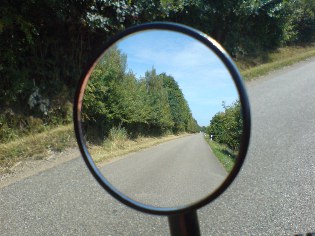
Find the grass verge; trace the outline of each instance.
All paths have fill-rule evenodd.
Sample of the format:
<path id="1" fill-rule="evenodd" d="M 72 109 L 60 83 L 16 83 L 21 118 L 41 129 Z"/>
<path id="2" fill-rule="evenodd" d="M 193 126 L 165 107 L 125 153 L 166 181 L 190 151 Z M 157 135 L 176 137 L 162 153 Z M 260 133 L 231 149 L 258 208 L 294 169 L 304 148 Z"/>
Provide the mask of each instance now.
<path id="1" fill-rule="evenodd" d="M 209 137 L 205 137 L 205 139 L 211 148 L 214 154 L 222 164 L 228 173 L 230 173 L 234 166 L 235 162 L 236 154 L 224 145 L 220 144 L 210 140 Z"/>
<path id="2" fill-rule="evenodd" d="M 281 48 L 273 52 L 269 53 L 263 53 L 260 55 L 253 57 L 242 58 L 235 62 L 239 68 L 244 80 L 251 80 L 260 76 L 262 76 L 270 72 L 296 63 L 315 56 L 315 44 L 310 46 L 304 46 L 306 47 L 298 46 L 293 46 Z"/>
<path id="3" fill-rule="evenodd" d="M 62 126 L 39 134 L 26 136 L 14 141 L 4 144 L 0 144 L 0 174 L 2 173 L 9 172 L 12 167 L 17 163 L 24 160 L 31 159 L 42 159 L 48 156 L 52 152 L 60 152 L 66 148 L 75 146 L 76 144 L 73 128 L 72 124 L 68 125 Z"/>
<path id="4" fill-rule="evenodd" d="M 11 172 L 11 168 L 21 161 L 30 160 L 40 160 L 45 158 L 54 152 L 61 152 L 67 148 L 77 146 L 72 125 L 71 123 L 70 125 L 62 126 L 39 134 L 26 136 L 14 141 L 8 143 L 0 144 L 0 174 Z M 161 137 L 140 137 L 136 139 L 120 138 L 116 135 L 115 138 L 103 142 L 102 146 L 90 145 L 89 150 L 95 162 L 100 165 L 116 157 L 132 152 L 136 151 L 174 139 L 182 137 L 188 134 L 183 134 L 179 135 L 169 135 Z"/>
<path id="5" fill-rule="evenodd" d="M 159 137 L 140 137 L 135 139 L 115 140 L 108 140 L 104 141 L 102 145 L 88 145 L 89 151 L 94 161 L 98 166 L 102 166 L 113 159 L 113 158 L 128 154 L 129 153 L 134 152 L 165 142 L 175 139 L 183 137 L 189 135 L 185 133 L 186 134 L 174 135 L 170 135 Z"/>

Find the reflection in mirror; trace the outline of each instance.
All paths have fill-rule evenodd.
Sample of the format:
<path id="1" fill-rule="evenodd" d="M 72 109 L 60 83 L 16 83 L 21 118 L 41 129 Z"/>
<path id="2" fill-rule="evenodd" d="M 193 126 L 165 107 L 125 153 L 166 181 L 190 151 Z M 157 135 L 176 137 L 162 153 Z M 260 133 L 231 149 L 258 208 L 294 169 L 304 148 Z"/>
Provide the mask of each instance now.
<path id="1" fill-rule="evenodd" d="M 184 34 L 163 30 L 148 30 L 127 37 L 119 41 L 106 50 L 95 66 L 85 89 L 82 108 L 82 125 L 86 144 L 92 158 L 107 180 L 122 193 L 136 201 L 157 207 L 176 207 L 191 204 L 208 196 L 221 185 L 232 168 L 238 153 L 243 126 L 238 93 L 231 76 L 225 66 L 215 53 L 198 41 Z"/>

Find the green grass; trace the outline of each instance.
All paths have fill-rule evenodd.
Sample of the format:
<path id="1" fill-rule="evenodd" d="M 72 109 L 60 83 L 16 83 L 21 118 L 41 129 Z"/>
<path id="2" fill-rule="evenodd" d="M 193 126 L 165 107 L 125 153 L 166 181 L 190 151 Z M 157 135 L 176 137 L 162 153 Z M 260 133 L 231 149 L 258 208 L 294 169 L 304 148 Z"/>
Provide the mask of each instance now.
<path id="1" fill-rule="evenodd" d="M 300 46 L 296 46 L 284 47 L 277 50 L 273 52 L 267 53 L 262 53 L 259 55 L 251 56 L 253 57 L 240 58 L 236 63 L 244 79 L 248 81 L 261 76 L 265 75 L 270 72 L 296 63 L 315 56 L 315 44 L 310 46 L 306 46 L 304 47 Z"/>
<path id="2" fill-rule="evenodd" d="M 74 135 L 73 126 L 72 124 L 70 125 L 61 126 L 42 133 L 26 136 L 16 140 L 8 143 L 0 144 L 0 174 L 9 171 L 11 167 L 15 165 L 19 161 L 30 159 L 42 159 L 48 156 L 52 152 L 59 152 L 63 151 L 66 147 L 74 147 L 76 143 Z"/>
<path id="3" fill-rule="evenodd" d="M 228 148 L 224 145 L 220 144 L 210 140 L 209 137 L 205 137 L 205 139 L 211 148 L 214 154 L 217 158 L 222 164 L 228 173 L 230 173 L 234 166 L 235 162 L 236 154 L 234 153 Z"/>

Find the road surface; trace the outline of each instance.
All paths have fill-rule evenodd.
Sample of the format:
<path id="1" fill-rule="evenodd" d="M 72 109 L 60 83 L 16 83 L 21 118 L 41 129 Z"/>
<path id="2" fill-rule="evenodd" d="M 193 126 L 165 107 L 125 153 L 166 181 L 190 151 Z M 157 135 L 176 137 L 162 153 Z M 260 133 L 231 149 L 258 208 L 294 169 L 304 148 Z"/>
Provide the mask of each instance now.
<path id="1" fill-rule="evenodd" d="M 315 109 L 314 105 L 315 97 L 315 58 L 271 74 L 259 80 L 248 83 L 252 112 L 252 136 L 248 155 L 242 171 L 234 183 L 220 198 L 198 211 L 202 235 L 290 235 L 315 231 L 315 186 L 314 182 L 315 172 Z M 106 194 L 102 188 L 93 180 L 81 159 L 78 158 L 4 187 L 0 189 L 0 229 L 1 235 L 169 235 L 167 217 L 160 217 L 143 214 L 123 206 Z"/>
<path id="2" fill-rule="evenodd" d="M 202 133 L 196 134 L 173 140 L 145 150 L 129 155 L 123 159 L 109 164 L 102 168 L 103 175 L 119 190 L 133 199 L 142 203 L 158 207 L 176 207 L 190 204 L 207 196 L 220 186 L 227 176 L 227 173 L 221 164 L 213 154 L 209 146 L 205 141 Z"/>

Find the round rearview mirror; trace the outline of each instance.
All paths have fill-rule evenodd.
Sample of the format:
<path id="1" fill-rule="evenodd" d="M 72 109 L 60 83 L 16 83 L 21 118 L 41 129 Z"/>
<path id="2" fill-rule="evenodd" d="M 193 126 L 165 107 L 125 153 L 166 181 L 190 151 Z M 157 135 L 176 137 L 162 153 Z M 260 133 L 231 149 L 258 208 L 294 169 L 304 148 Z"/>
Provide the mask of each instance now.
<path id="1" fill-rule="evenodd" d="M 201 207 L 216 198 L 226 189 L 236 176 L 244 160 L 249 142 L 250 128 L 250 112 L 246 92 L 240 76 L 234 64 L 222 47 L 207 35 L 188 27 L 172 23 L 149 23 L 130 28 L 120 34 L 105 44 L 97 56 L 85 72 L 77 91 L 74 109 L 74 117 L 76 136 L 83 157 L 92 174 L 107 191 L 120 201 L 136 209 L 155 214 L 172 214 Z"/>

